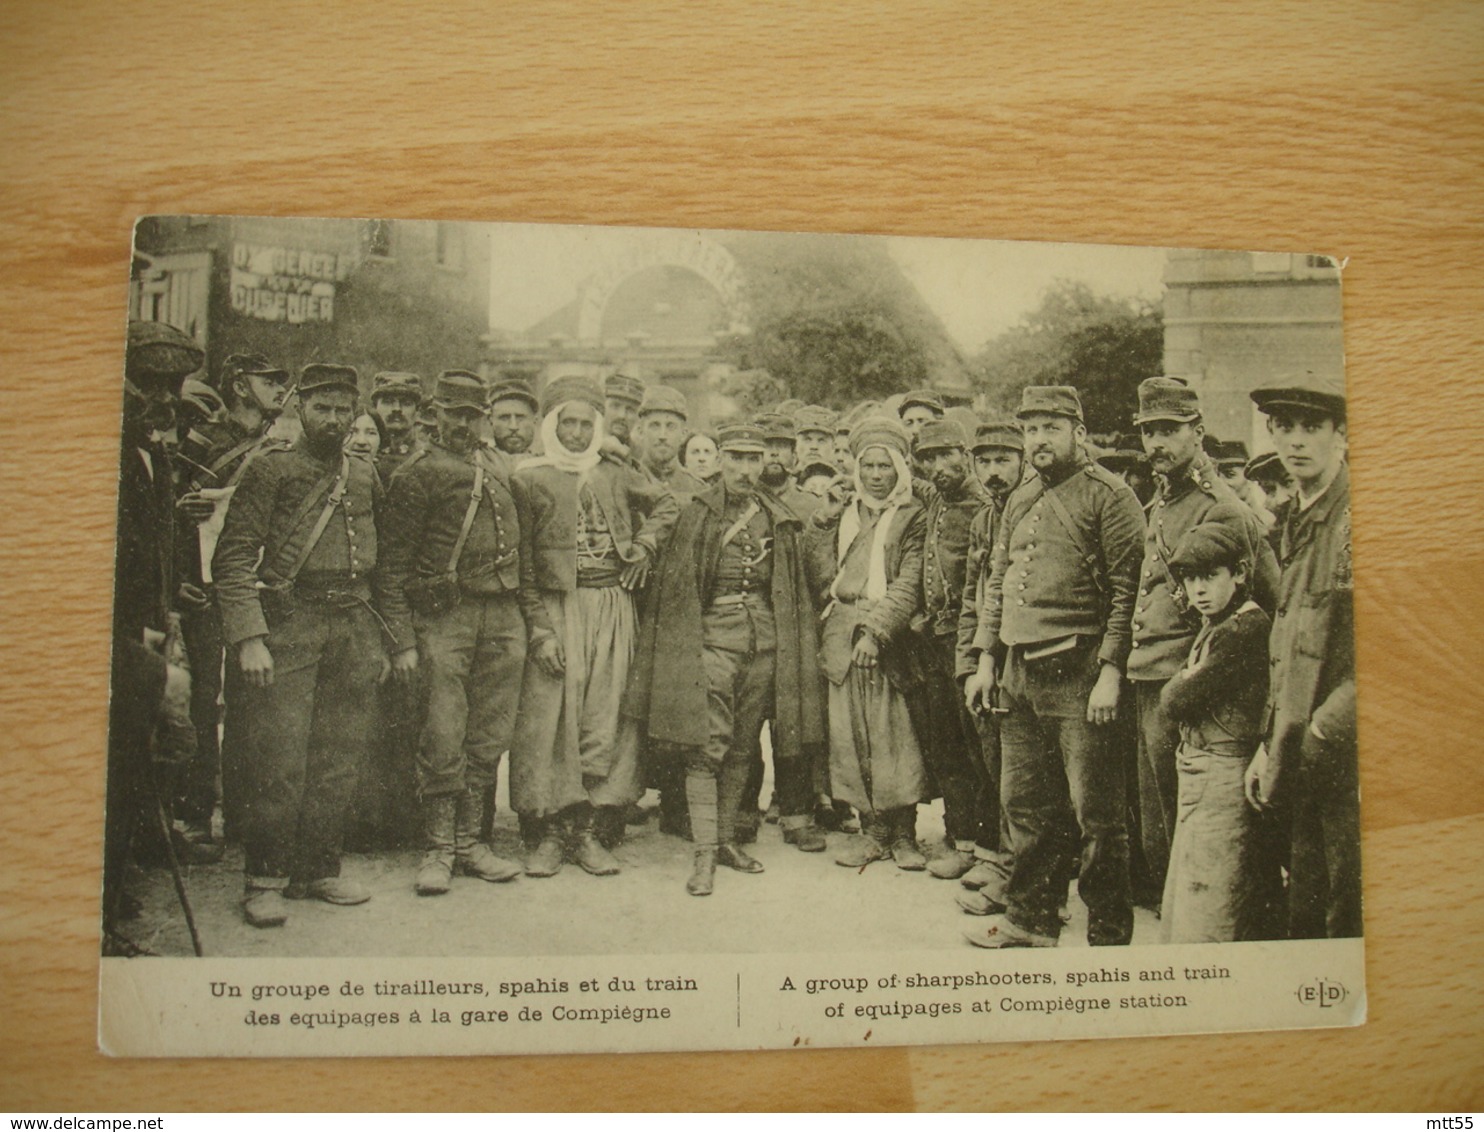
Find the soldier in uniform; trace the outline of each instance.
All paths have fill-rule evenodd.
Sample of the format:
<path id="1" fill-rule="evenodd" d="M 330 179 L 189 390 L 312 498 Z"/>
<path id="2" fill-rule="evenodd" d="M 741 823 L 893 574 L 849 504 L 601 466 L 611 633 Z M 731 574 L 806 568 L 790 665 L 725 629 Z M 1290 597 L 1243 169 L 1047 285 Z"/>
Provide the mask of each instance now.
<path id="1" fill-rule="evenodd" d="M 963 597 L 958 626 L 956 674 L 961 686 L 977 668 L 972 646 L 990 580 L 990 556 L 998 531 L 998 522 L 1011 491 L 1021 482 L 1023 465 L 1023 436 L 1015 421 L 996 421 L 977 426 L 971 448 L 975 473 L 987 496 L 970 523 L 965 559 Z M 1004 911 L 1004 888 L 1009 879 L 1011 861 L 1008 824 L 1000 801 L 1001 753 L 998 715 L 985 713 L 976 715 L 984 769 L 983 790 L 977 808 L 981 822 L 975 841 L 973 866 L 959 878 L 966 891 L 957 898 L 961 908 L 970 913 L 986 915 Z"/>
<path id="2" fill-rule="evenodd" d="M 174 489 L 171 463 L 157 435 L 173 420 L 174 404 L 185 376 L 200 368 L 205 355 L 192 339 L 176 328 L 160 323 L 135 321 L 129 324 L 121 444 L 113 631 L 104 868 L 104 944 L 111 951 L 118 943 L 117 924 L 131 916 L 123 886 L 135 832 L 155 805 L 151 750 L 163 719 L 171 712 L 179 719 L 189 719 L 190 675 L 179 657 L 172 662 L 164 650 L 174 592 Z"/>
<path id="3" fill-rule="evenodd" d="M 819 463 L 831 464 L 834 459 L 833 432 L 837 414 L 820 405 L 805 405 L 795 416 L 797 431 L 795 455 L 796 466 L 801 469 Z"/>
<path id="4" fill-rule="evenodd" d="M 516 378 L 507 378 L 495 384 L 490 392 L 490 416 L 492 439 L 495 448 L 509 456 L 520 456 L 528 453 L 535 438 L 536 421 L 540 410 L 540 403 L 526 382 Z"/>
<path id="5" fill-rule="evenodd" d="M 914 624 L 921 645 L 925 678 L 922 696 L 912 700 L 927 773 L 943 797 L 946 844 L 927 861 L 928 872 L 943 879 L 959 879 L 972 867 L 975 842 L 985 822 L 995 822 L 997 805 L 986 814 L 980 811 L 985 775 L 974 718 L 966 706 L 958 678 L 958 633 L 961 620 L 971 522 L 990 501 L 971 468 L 967 437 L 958 423 L 947 419 L 926 421 L 918 431 L 912 450 L 933 488 L 926 505 L 920 616 Z"/>
<path id="6" fill-rule="evenodd" d="M 1247 772 L 1245 786 L 1249 801 L 1260 810 L 1277 809 L 1291 820 L 1287 931 L 1292 938 L 1353 937 L 1362 933 L 1355 671 L 1348 470 L 1346 462 L 1346 404 L 1342 384 L 1306 372 L 1250 394 L 1265 415 L 1276 451 L 1295 484 L 1295 496 L 1280 508 L 1274 533 L 1282 573 L 1270 646 L 1271 679 L 1264 723 L 1265 739 Z"/>
<path id="7" fill-rule="evenodd" d="M 707 489 L 707 484 L 687 471 L 679 462 L 680 445 L 687 435 L 688 411 L 684 394 L 672 386 L 656 385 L 646 389 L 638 414 L 638 438 L 642 466 L 652 479 L 668 488 L 682 508 L 694 497 Z"/>
<path id="8" fill-rule="evenodd" d="M 646 384 L 637 363 L 626 362 L 603 381 L 603 424 L 607 436 L 630 448 L 634 447 L 633 429 L 638 422 L 639 409 L 644 399 Z"/>
<path id="9" fill-rule="evenodd" d="M 494 883 L 516 878 L 521 866 L 497 857 L 480 838 L 485 792 L 494 784 L 500 758 L 510 745 L 525 657 L 525 625 L 518 601 L 520 532 L 507 459 L 480 446 L 477 429 L 487 413 L 485 384 L 471 372 L 454 370 L 439 374 L 433 399 L 438 416 L 439 440 L 410 457 L 394 480 L 388 495 L 378 587 L 381 607 L 400 649 L 392 658 L 392 675 L 404 683 L 420 668 L 426 718 L 415 762 L 424 829 L 425 855 L 414 886 L 421 896 L 447 893 L 453 871 Z"/>
<path id="10" fill-rule="evenodd" d="M 793 473 L 797 463 L 796 448 L 797 428 L 793 418 L 775 412 L 760 414 L 753 421 L 763 432 L 766 450 L 758 482 L 759 487 L 795 512 L 802 522 L 808 522 L 822 503 L 821 497 L 802 490 L 797 484 Z"/>
<path id="11" fill-rule="evenodd" d="M 1014 858 L 1004 914 L 965 936 L 978 947 L 1055 946 L 1060 931 L 1062 824 L 1065 803 L 1057 770 L 1063 771 L 1082 839 L 1078 891 L 1089 911 L 1088 938 L 1092 945 L 1128 945 L 1133 930 L 1122 762 L 1105 741 L 1105 727 L 1116 718 L 1142 550 L 1143 516 L 1133 492 L 1118 478 L 1087 459 L 1080 398 L 1072 386 L 1026 387 L 1017 415 L 1024 426 L 1026 456 L 1038 474 L 1022 482 L 1007 502 L 994 548 L 990 583 L 973 644 L 977 669 L 965 684 L 968 703 L 989 709 L 999 688 L 1003 766 L 1002 799 L 1010 821 Z"/>
<path id="12" fill-rule="evenodd" d="M 1248 551 L 1254 598 L 1262 608 L 1271 609 L 1277 577 L 1276 562 L 1256 517 L 1218 476 L 1203 448 L 1204 431 L 1197 392 L 1178 379 L 1154 376 L 1139 384 L 1139 410 L 1134 419 L 1159 487 L 1149 506 L 1127 673 L 1134 686 L 1137 718 L 1139 822 L 1149 889 L 1139 897 L 1155 908 L 1163 891 L 1177 813 L 1178 779 L 1176 753 L 1180 740 L 1178 724 L 1161 708 L 1161 690 L 1183 665 L 1200 626 L 1199 616 L 1191 609 L 1168 566 L 1175 547 L 1188 531 L 1202 523 L 1219 523 L 1229 528 Z"/>
<path id="13" fill-rule="evenodd" d="M 645 627 L 633 682 L 632 707 L 645 719 L 649 738 L 687 751 L 685 785 L 695 852 L 694 870 L 686 888 L 693 896 L 710 894 L 717 862 L 747 874 L 764 870 L 737 842 L 737 818 L 751 768 L 760 760 L 760 730 L 764 719 L 772 720 L 773 750 L 785 838 L 797 843 L 810 830 L 823 849 L 823 838 L 812 828 L 809 753 L 824 740 L 823 698 L 817 671 L 815 615 L 804 570 L 800 519 L 777 499 L 755 487 L 765 457 L 762 429 L 739 423 L 720 430 L 723 483 L 697 497 L 683 512 L 658 568 L 653 619 Z"/>
<path id="14" fill-rule="evenodd" d="M 421 378 L 415 373 L 387 371 L 377 373 L 373 378 L 370 399 L 370 409 L 382 422 L 384 435 L 382 446 L 374 462 L 384 484 L 388 484 L 398 467 L 409 457 L 416 447 L 415 422 L 422 399 Z"/>
<path id="15" fill-rule="evenodd" d="M 926 422 L 944 419 L 946 410 L 941 396 L 930 389 L 919 389 L 907 393 L 902 399 L 898 408 L 898 414 L 904 427 L 914 439 Z"/>
<path id="16" fill-rule="evenodd" d="M 213 522 L 229 501 L 220 493 L 234 489 L 248 466 L 264 451 L 289 447 L 288 442 L 267 436 L 288 395 L 289 374 L 257 354 L 233 354 L 224 361 L 217 380 L 228 412 L 220 421 L 202 423 L 183 440 L 181 456 L 188 469 L 177 504 L 177 563 L 182 581 L 178 597 L 184 641 L 193 674 L 192 717 L 197 733 L 198 754 L 176 813 L 184 822 L 186 839 L 197 847 L 211 845 L 211 817 L 216 804 L 217 778 L 221 777 L 224 825 L 233 836 L 240 832 L 242 800 L 242 720 L 233 716 L 240 695 L 238 673 L 228 669 L 226 684 L 227 723 L 219 740 L 220 711 L 217 703 L 223 692 L 223 648 L 221 619 L 208 561 L 203 560 L 200 524 Z M 203 855 L 198 848 L 193 858 L 220 857 L 216 851 Z"/>
<path id="17" fill-rule="evenodd" d="M 603 457 L 603 397 L 593 384 L 579 377 L 553 380 L 543 392 L 542 457 L 527 457 L 512 479 L 521 532 L 521 603 L 528 630 L 528 650 L 511 759 L 511 804 L 540 835 L 527 864 L 528 876 L 552 876 L 562 867 L 569 837 L 578 863 L 593 875 L 613 875 L 621 867 L 607 846 L 622 838 L 623 808 L 638 800 L 642 790 L 635 721 L 622 717 L 620 706 L 638 635 L 634 593 L 643 588 L 653 562 L 679 512 L 671 493 L 628 463 Z"/>
<path id="18" fill-rule="evenodd" d="M 299 381 L 299 414 L 304 433 L 291 449 L 264 453 L 248 467 L 238 486 L 213 558 L 229 662 L 241 666 L 248 747 L 244 915 L 254 927 L 280 926 L 288 916 L 283 897 L 319 899 L 332 904 L 360 904 L 370 898 L 364 885 L 340 875 L 341 842 L 351 792 L 372 731 L 375 686 L 388 672 L 382 624 L 372 604 L 371 580 L 378 562 L 377 527 L 382 487 L 370 461 L 342 452 L 358 396 L 357 372 L 350 366 L 318 363 L 304 367 Z"/>

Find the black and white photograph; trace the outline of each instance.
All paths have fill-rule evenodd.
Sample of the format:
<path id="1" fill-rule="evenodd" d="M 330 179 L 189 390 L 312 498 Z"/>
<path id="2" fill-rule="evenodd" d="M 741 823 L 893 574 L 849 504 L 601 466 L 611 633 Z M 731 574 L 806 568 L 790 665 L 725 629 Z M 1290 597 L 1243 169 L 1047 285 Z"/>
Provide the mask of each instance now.
<path id="1" fill-rule="evenodd" d="M 182 215 L 139 219 L 128 281 L 102 903 L 100 1041 L 108 1053 L 169 1056 L 554 1052 L 917 1044 L 1357 1025 L 1365 1016 L 1349 477 L 1340 260 L 1311 254 L 735 231 Z"/>

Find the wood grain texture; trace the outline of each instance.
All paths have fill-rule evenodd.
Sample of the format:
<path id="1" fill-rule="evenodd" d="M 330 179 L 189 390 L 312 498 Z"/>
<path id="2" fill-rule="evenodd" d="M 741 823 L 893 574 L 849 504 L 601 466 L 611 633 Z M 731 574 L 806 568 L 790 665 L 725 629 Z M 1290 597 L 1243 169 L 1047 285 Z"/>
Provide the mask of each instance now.
<path id="1" fill-rule="evenodd" d="M 0 1107 L 15 1109 L 760 1107 L 1477 1108 L 1484 1099 L 1479 851 L 1484 836 L 1483 716 L 1476 678 L 1483 660 L 1484 314 L 1478 265 L 1484 252 L 1484 9 L 1473 3 L 1031 4 L 646 3 L 228 4 L 163 0 L 151 6 L 16 0 L 0 12 L 3 263 L 0 580 L 5 884 L 0 939 Z M 117 424 L 130 224 L 138 213 L 180 211 L 426 217 L 847 231 L 1315 251 L 1345 256 L 1346 343 L 1351 386 L 1371 1023 L 1357 1031 L 913 1050 L 367 1062 L 113 1062 L 94 1052 L 96 929 Z"/>

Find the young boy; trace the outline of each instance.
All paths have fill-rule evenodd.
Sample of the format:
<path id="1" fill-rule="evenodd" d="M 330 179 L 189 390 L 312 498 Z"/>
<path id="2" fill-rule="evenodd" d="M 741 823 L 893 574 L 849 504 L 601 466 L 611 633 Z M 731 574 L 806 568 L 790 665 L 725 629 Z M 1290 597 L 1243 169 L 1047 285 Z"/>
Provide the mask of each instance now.
<path id="1" fill-rule="evenodd" d="M 1243 776 L 1260 740 L 1268 681 L 1269 616 L 1248 597 L 1249 564 L 1246 550 L 1232 530 L 1219 523 L 1201 523 L 1184 535 L 1166 565 L 1203 621 L 1184 667 L 1161 692 L 1162 707 L 1179 726 L 1177 818 L 1162 904 L 1161 940 L 1170 943 L 1219 942 L 1271 937 L 1279 876 L 1260 816 L 1249 807 L 1244 796 Z"/>

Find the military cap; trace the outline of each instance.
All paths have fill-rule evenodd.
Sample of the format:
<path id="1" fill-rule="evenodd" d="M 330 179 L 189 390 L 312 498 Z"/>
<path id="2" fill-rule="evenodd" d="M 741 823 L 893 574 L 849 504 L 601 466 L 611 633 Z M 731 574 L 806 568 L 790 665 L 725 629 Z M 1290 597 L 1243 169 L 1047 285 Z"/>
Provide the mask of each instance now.
<path id="1" fill-rule="evenodd" d="M 774 411 L 791 417 L 796 417 L 798 412 L 805 407 L 805 402 L 798 398 L 788 398 L 778 403 L 775 407 Z"/>
<path id="2" fill-rule="evenodd" d="M 206 418 L 212 418 L 225 411 L 225 406 L 217 392 L 206 382 L 193 379 L 187 379 L 183 382 L 180 394 L 182 405 L 189 405 Z"/>
<path id="3" fill-rule="evenodd" d="M 811 404 L 803 406 L 794 415 L 799 432 L 813 431 L 828 434 L 833 433 L 836 422 L 836 414 L 824 406 Z"/>
<path id="4" fill-rule="evenodd" d="M 1165 376 L 1155 376 L 1143 380 L 1138 387 L 1138 411 L 1133 420 L 1135 426 L 1156 421 L 1168 421 L 1180 423 L 1189 423 L 1200 419 L 1201 413 L 1198 394 L 1181 379 Z"/>
<path id="5" fill-rule="evenodd" d="M 1073 386 L 1028 386 L 1023 389 L 1021 404 L 1015 415 L 1019 418 L 1035 415 L 1051 415 L 1068 417 L 1080 423 L 1083 419 L 1082 406 L 1078 392 Z"/>
<path id="6" fill-rule="evenodd" d="M 228 389 L 238 376 L 249 374 L 264 376 L 272 375 L 275 380 L 286 382 L 288 378 L 287 371 L 272 366 L 267 357 L 258 353 L 247 352 L 230 354 L 223 361 L 214 382 L 209 379 L 205 382 L 218 392 Z"/>
<path id="7" fill-rule="evenodd" d="M 793 418 L 781 412 L 759 413 L 754 419 L 754 424 L 762 430 L 765 440 L 795 442 L 797 437 L 797 428 Z"/>
<path id="8" fill-rule="evenodd" d="M 162 386 L 176 391 L 185 377 L 201 368 L 205 358 L 204 351 L 189 335 L 166 323 L 135 320 L 129 323 L 126 356 L 126 377 L 137 385 Z"/>
<path id="9" fill-rule="evenodd" d="M 1262 484 L 1287 484 L 1292 478 L 1275 452 L 1266 452 L 1252 458 L 1244 467 L 1246 479 Z"/>
<path id="10" fill-rule="evenodd" d="M 1245 466 L 1248 459 L 1248 450 L 1246 444 L 1239 440 L 1229 441 L 1213 440 L 1208 446 L 1208 453 L 1215 464 L 1219 467 L 1235 465 Z"/>
<path id="11" fill-rule="evenodd" d="M 910 438 L 906 430 L 897 420 L 883 416 L 875 416 L 859 421 L 851 431 L 849 444 L 853 455 L 858 456 L 867 448 L 879 446 L 894 450 L 904 457 L 909 454 Z"/>
<path id="12" fill-rule="evenodd" d="M 656 385 L 646 388 L 639 410 L 639 417 L 654 413 L 665 412 L 677 415 L 684 421 L 688 421 L 688 408 L 685 396 L 680 390 L 668 385 Z"/>
<path id="13" fill-rule="evenodd" d="M 1207 521 L 1195 525 L 1179 540 L 1169 562 L 1170 571 L 1178 576 L 1203 574 L 1218 566 L 1235 567 L 1247 560 L 1248 548 L 1238 528 L 1224 521 Z"/>
<path id="14" fill-rule="evenodd" d="M 428 398 L 421 401 L 416 412 L 415 423 L 429 427 L 436 427 L 437 421 L 433 400 Z"/>
<path id="15" fill-rule="evenodd" d="M 563 404 L 575 401 L 585 403 L 593 407 L 595 411 L 601 414 L 604 407 L 603 394 L 594 382 L 584 377 L 574 375 L 559 378 L 547 384 L 542 394 L 541 407 L 542 414 L 548 414 Z"/>
<path id="16" fill-rule="evenodd" d="M 762 453 L 766 450 L 764 430 L 756 424 L 741 422 L 725 425 L 719 430 L 717 443 L 719 451 L 750 452 Z"/>
<path id="17" fill-rule="evenodd" d="M 815 461 L 808 464 L 800 470 L 799 475 L 800 482 L 818 475 L 822 475 L 833 478 L 839 475 L 839 470 L 834 464 L 823 461 Z"/>
<path id="18" fill-rule="evenodd" d="M 490 391 L 489 402 L 491 406 L 503 400 L 515 400 L 523 402 L 529 406 L 533 413 L 540 413 L 540 402 L 526 380 L 518 378 L 504 378 L 495 383 Z"/>
<path id="19" fill-rule="evenodd" d="M 1286 375 L 1272 385 L 1253 390 L 1249 395 L 1259 410 L 1270 415 L 1281 408 L 1294 408 L 1320 412 L 1338 421 L 1344 421 L 1346 412 L 1346 399 L 1342 381 L 1317 374 L 1310 369 L 1299 373 Z"/>
<path id="20" fill-rule="evenodd" d="M 918 433 L 913 445 L 914 452 L 920 454 L 927 451 L 954 448 L 968 450 L 968 436 L 958 422 L 948 419 L 938 419 L 924 423 Z"/>
<path id="21" fill-rule="evenodd" d="M 898 407 L 898 415 L 905 414 L 906 410 L 913 406 L 925 407 L 933 411 L 940 417 L 945 414 L 945 406 L 940 394 L 930 389 L 918 389 L 907 393 L 903 396 Z"/>
<path id="22" fill-rule="evenodd" d="M 421 380 L 419 375 L 410 372 L 382 371 L 373 376 L 370 396 L 373 401 L 379 396 L 390 393 L 403 393 L 418 399 L 422 398 Z"/>
<path id="23" fill-rule="evenodd" d="M 976 428 L 970 448 L 972 452 L 1000 449 L 1021 453 L 1024 449 L 1023 433 L 1018 422 L 1009 420 L 996 420 L 981 424 Z"/>
<path id="24" fill-rule="evenodd" d="M 437 377 L 431 403 L 437 408 L 445 409 L 462 408 L 476 408 L 482 411 L 487 407 L 487 390 L 482 379 L 470 371 L 454 369 L 441 372 Z"/>
<path id="25" fill-rule="evenodd" d="M 605 378 L 603 384 L 603 395 L 608 398 L 629 401 L 637 406 L 643 403 L 646 385 L 641 375 L 637 364 L 630 362 L 623 365 L 616 371 Z"/>
<path id="26" fill-rule="evenodd" d="M 334 387 L 359 395 L 359 372 L 352 366 L 330 363 L 310 363 L 301 370 L 298 389 L 301 396 L 318 389 Z"/>
<path id="27" fill-rule="evenodd" d="M 1114 438 L 1113 446 L 1096 456 L 1096 462 L 1110 471 L 1120 472 L 1133 468 L 1149 469 L 1148 454 L 1143 450 L 1142 443 L 1138 437 L 1120 433 Z"/>

